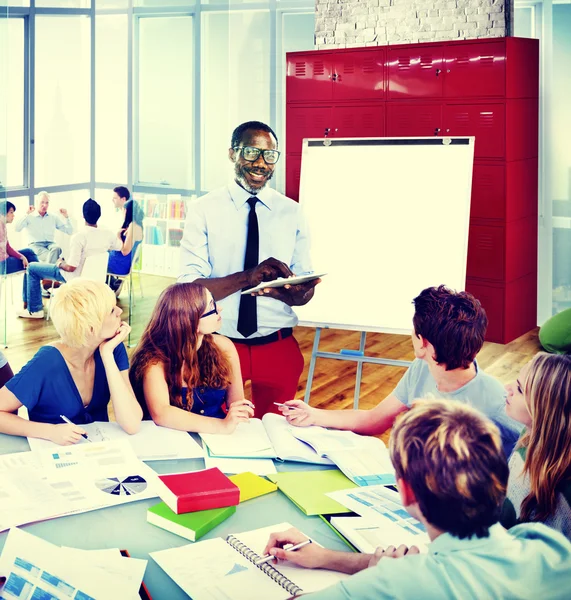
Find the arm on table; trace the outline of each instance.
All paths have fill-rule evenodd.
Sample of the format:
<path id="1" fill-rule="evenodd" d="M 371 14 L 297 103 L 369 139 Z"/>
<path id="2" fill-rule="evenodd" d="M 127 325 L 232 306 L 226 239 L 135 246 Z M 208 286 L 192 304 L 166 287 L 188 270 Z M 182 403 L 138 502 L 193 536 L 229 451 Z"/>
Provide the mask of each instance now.
<path id="1" fill-rule="evenodd" d="M 206 433 L 232 433 L 239 422 L 245 422 L 254 415 L 250 403 L 244 399 L 234 401 L 230 406 L 227 416 L 223 419 L 199 415 L 170 404 L 169 391 L 163 364 L 155 364 L 148 368 L 143 378 L 143 391 L 149 412 L 154 422 L 161 426 L 184 431 Z"/>
<path id="2" fill-rule="evenodd" d="M 211 336 L 218 347 L 226 356 L 230 364 L 231 372 L 231 380 L 227 392 L 227 402 L 229 407 L 235 402 L 244 400 L 244 392 L 239 357 L 235 346 L 229 339 L 222 335 Z"/>
<path id="3" fill-rule="evenodd" d="M 294 527 L 286 531 L 272 533 L 262 555 L 272 554 L 278 560 L 286 560 L 303 567 L 312 569 L 323 568 L 349 574 L 354 574 L 368 567 L 373 555 L 349 552 L 334 551 L 322 547 L 315 543 L 307 545 L 293 552 L 282 548 L 287 544 L 297 544 L 304 541 L 308 538 Z"/>
<path id="4" fill-rule="evenodd" d="M 81 435 L 86 433 L 84 429 L 79 426 L 64 423 L 56 425 L 47 423 L 40 423 L 21 418 L 15 412 L 23 405 L 12 392 L 5 387 L 0 389 L 0 433 L 11 435 L 26 437 L 31 437 L 49 440 L 60 445 L 67 445 L 74 444 L 82 439 Z"/>
<path id="5" fill-rule="evenodd" d="M 388 396 L 373 409 L 367 410 L 337 410 L 319 409 L 312 407 L 300 400 L 287 401 L 285 405 L 293 408 L 279 408 L 290 424 L 297 426 L 304 426 L 315 425 L 343 430 L 347 430 L 366 435 L 377 435 L 383 433 L 392 426 L 398 414 L 408 409 L 394 394 Z"/>
<path id="6" fill-rule="evenodd" d="M 110 400 L 112 404 L 115 417 L 117 422 L 124 431 L 129 434 L 134 434 L 139 431 L 143 415 L 142 409 L 136 398 L 129 379 L 128 370 L 120 371 L 115 360 L 114 349 L 127 338 L 131 329 L 127 323 L 122 322 L 114 337 L 101 343 L 99 347 L 101 358 L 104 366 L 110 393 Z"/>

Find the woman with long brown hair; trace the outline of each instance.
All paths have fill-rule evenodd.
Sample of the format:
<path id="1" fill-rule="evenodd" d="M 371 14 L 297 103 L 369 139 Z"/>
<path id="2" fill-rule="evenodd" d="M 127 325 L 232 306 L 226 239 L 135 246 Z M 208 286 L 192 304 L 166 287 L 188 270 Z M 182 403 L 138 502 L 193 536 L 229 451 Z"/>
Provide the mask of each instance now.
<path id="1" fill-rule="evenodd" d="M 510 473 L 507 498 L 502 513 L 502 525 L 510 527 L 517 522 L 540 521 L 558 530 L 571 539 L 571 356 L 540 353 L 524 366 L 517 381 L 507 386 L 506 412 L 511 417 L 524 424 L 526 428 L 509 461 Z"/>
<path id="2" fill-rule="evenodd" d="M 175 429 L 192 432 L 217 433 L 231 433 L 240 422 L 247 421 L 253 414 L 253 405 L 244 398 L 238 355 L 233 343 L 226 337 L 212 334 L 220 328 L 221 322 L 220 310 L 209 291 L 203 286 L 193 283 L 173 284 L 163 291 L 132 358 L 130 376 L 134 391 L 143 408 L 144 418 L 152 418 L 156 424 Z"/>

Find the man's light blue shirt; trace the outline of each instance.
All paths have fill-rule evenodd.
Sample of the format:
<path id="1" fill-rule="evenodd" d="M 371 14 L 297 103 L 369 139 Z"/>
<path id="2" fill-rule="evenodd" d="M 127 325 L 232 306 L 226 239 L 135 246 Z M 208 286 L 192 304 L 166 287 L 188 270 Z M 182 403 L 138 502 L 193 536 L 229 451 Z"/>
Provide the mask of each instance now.
<path id="1" fill-rule="evenodd" d="M 508 457 L 523 427 L 524 426 L 507 416 L 505 410 L 505 402 L 506 392 L 501 383 L 493 377 L 480 370 L 476 361 L 474 361 L 476 376 L 466 384 L 453 392 L 441 392 L 437 387 L 436 381 L 430 372 L 428 364 L 423 360 L 415 359 L 393 392 L 400 402 L 410 408 L 413 402 L 418 399 L 446 399 L 458 401 L 471 405 L 494 421 L 500 428 L 505 449 Z"/>
<path id="2" fill-rule="evenodd" d="M 428 554 L 412 555 L 397 559 L 381 559 L 375 567 L 366 569 L 335 585 L 306 597 L 315 600 L 419 600 L 482 600 L 486 599 L 519 600 L 568 600 L 571 596 L 571 544 L 562 534 L 543 525 L 534 523 L 519 525 L 507 531 L 498 523 L 490 528 L 489 537 L 460 539 L 447 533 L 441 535 L 430 544 Z"/>
<path id="3" fill-rule="evenodd" d="M 29 243 L 54 242 L 56 229 L 60 230 L 67 234 L 71 235 L 73 231 L 72 223 L 68 217 L 63 220 L 52 214 L 46 213 L 43 217 L 37 213 L 28 214 L 15 225 L 15 230 L 18 232 L 27 227 Z"/>
<path id="4" fill-rule="evenodd" d="M 198 278 L 217 278 L 243 271 L 250 208 L 247 201 L 252 195 L 233 182 L 227 186 L 211 192 L 189 205 L 181 247 L 181 273 L 178 282 L 191 282 Z M 267 186 L 257 196 L 256 211 L 259 227 L 259 263 L 271 256 L 287 264 L 296 276 L 312 272 L 309 250 L 309 238 L 307 229 L 299 204 Z M 280 301 L 267 297 L 257 297 L 258 331 L 249 338 L 268 335 L 282 328 L 296 326 L 297 318 L 292 308 Z M 233 338 L 244 338 L 236 329 L 241 294 L 237 292 L 217 302 L 223 309 L 221 333 Z"/>

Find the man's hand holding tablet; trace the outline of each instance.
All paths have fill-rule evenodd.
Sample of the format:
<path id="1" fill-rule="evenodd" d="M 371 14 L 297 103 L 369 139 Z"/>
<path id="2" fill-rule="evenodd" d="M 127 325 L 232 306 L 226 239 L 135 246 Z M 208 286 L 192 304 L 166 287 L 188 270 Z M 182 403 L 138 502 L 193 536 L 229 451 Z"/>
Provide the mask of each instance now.
<path id="1" fill-rule="evenodd" d="M 257 286 L 243 291 L 242 294 L 249 293 L 253 295 L 268 296 L 279 300 L 290 306 L 297 306 L 305 304 L 310 300 L 313 295 L 313 291 L 316 285 L 322 281 L 319 279 L 327 273 L 319 273 L 300 276 L 293 276 L 285 278 L 278 278 L 271 281 L 262 282 Z"/>

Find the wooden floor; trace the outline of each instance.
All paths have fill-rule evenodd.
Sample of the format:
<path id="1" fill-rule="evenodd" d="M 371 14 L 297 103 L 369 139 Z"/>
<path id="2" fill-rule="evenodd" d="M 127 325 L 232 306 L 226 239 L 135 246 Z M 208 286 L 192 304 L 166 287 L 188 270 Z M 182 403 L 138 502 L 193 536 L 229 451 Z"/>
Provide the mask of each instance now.
<path id="1" fill-rule="evenodd" d="M 8 333 L 8 347 L 5 352 L 14 371 L 18 371 L 33 355 L 40 346 L 58 338 L 51 321 L 18 319 L 14 312 L 20 308 L 19 291 L 20 280 L 14 280 L 12 291 L 8 283 L 7 329 Z M 352 408 L 355 380 L 356 363 L 318 358 L 315 372 L 311 395 L 311 405 L 323 408 Z M 538 340 L 538 330 L 535 329 L 507 345 L 486 343 L 478 356 L 480 366 L 503 383 L 514 380 L 520 369 L 540 348 Z M 368 364 L 364 364 L 359 408 L 371 408 L 390 394 L 405 371 L 405 368 Z M 134 279 L 135 306 L 132 317 L 132 344 L 136 343 L 161 291 L 174 281 L 168 278 L 142 275 L 144 297 L 140 295 L 137 274 Z M 414 357 L 409 336 L 371 333 L 367 335 L 366 354 L 374 356 L 411 361 Z M 341 349 L 358 349 L 360 333 L 340 330 L 324 330 L 321 337 L 320 350 L 337 352 Z M 309 361 L 313 345 L 314 329 L 297 327 L 296 335 L 305 358 L 305 367 L 298 389 L 298 398 L 302 398 L 305 391 Z M 124 319 L 128 317 L 128 294 L 123 289 L 119 302 L 124 309 Z M 3 321 L 4 306 L 2 297 L 1 316 Z M 0 329 L 3 335 L 3 326 L 0 322 Z M 14 298 L 11 304 L 10 294 Z"/>

